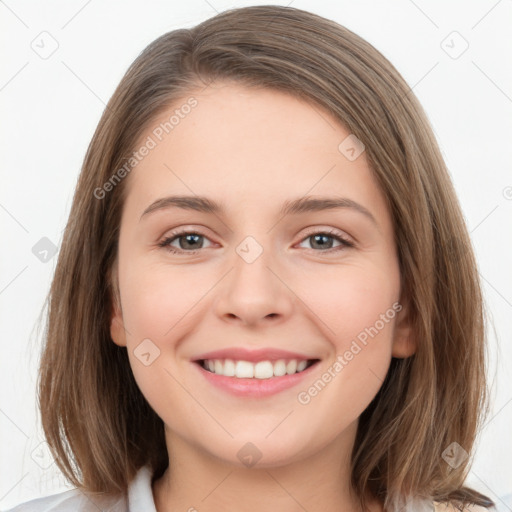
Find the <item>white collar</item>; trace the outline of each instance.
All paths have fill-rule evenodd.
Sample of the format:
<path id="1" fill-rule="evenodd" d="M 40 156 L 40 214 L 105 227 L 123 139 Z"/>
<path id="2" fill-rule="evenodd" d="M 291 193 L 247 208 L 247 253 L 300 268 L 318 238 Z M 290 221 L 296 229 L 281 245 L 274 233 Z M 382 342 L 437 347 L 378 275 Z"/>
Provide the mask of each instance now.
<path id="1" fill-rule="evenodd" d="M 144 466 L 140 468 L 135 477 L 130 484 L 128 490 L 128 512 L 157 512 L 154 501 L 151 484 L 152 476 L 152 472 L 149 466 Z"/>

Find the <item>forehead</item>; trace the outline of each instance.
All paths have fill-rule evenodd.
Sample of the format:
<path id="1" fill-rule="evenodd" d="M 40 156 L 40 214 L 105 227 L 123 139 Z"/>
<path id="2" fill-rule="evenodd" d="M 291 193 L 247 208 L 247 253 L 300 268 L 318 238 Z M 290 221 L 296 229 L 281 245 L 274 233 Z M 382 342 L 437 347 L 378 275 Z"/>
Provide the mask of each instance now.
<path id="1" fill-rule="evenodd" d="M 274 201 L 279 208 L 286 199 L 309 195 L 325 195 L 333 192 L 372 206 L 376 216 L 383 215 L 385 208 L 384 199 L 369 168 L 364 151 L 353 161 L 339 148 L 352 134 L 328 112 L 312 102 L 306 102 L 283 92 L 270 89 L 250 88 L 230 83 L 211 84 L 204 90 L 192 91 L 157 116 L 140 138 L 136 149 L 151 138 L 153 147 L 134 168 L 129 177 L 127 201 L 136 206 L 141 213 L 151 201 L 171 193 L 207 195 L 224 203 L 255 210 Z M 192 104 L 189 98 L 194 98 L 195 106 L 191 108 L 183 107 Z"/>

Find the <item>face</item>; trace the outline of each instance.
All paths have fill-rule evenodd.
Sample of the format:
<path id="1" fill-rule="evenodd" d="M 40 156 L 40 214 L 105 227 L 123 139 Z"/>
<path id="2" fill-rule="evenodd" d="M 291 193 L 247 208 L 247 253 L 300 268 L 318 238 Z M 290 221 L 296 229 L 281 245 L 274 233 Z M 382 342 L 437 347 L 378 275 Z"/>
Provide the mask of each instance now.
<path id="1" fill-rule="evenodd" d="M 325 111 L 280 92 L 222 83 L 193 94 L 197 102 L 166 135 L 157 130 L 187 98 L 163 113 L 140 139 L 139 148 L 150 137 L 156 144 L 126 178 L 127 194 L 121 221 L 117 270 L 121 303 L 112 313 L 111 333 L 114 343 L 126 347 L 135 379 L 148 402 L 165 423 L 169 441 L 173 436 L 220 460 L 241 466 L 248 451 L 261 467 L 299 461 L 354 433 L 358 418 L 380 388 L 392 357 L 407 357 L 415 350 L 406 321 L 406 305 L 400 303 L 400 277 L 391 217 L 382 194 L 369 169 L 364 150 L 358 157 L 348 131 Z M 227 371 L 227 377 L 207 371 L 197 359 L 211 358 L 213 371 Z M 310 361 L 304 372 L 294 373 L 293 359 Z M 199 196 L 218 206 L 217 211 L 200 205 Z M 172 196 L 187 196 L 196 202 L 163 200 Z M 252 371 L 264 377 L 266 370 L 278 374 L 267 378 L 248 377 Z M 303 207 L 284 209 L 300 198 Z M 308 199 L 329 199 L 331 203 L 308 203 Z M 258 364 L 239 363 L 254 357 Z M 335 201 L 343 201 L 342 206 L 332 207 Z"/>

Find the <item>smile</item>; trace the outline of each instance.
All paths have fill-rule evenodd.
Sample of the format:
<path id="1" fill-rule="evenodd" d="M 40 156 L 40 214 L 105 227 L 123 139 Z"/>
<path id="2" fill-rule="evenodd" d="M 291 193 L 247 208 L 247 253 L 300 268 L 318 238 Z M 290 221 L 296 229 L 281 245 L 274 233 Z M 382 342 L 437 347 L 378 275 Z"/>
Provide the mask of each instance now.
<path id="1" fill-rule="evenodd" d="M 220 390 L 235 396 L 247 398 L 263 398 L 274 395 L 299 384 L 319 366 L 320 359 L 308 360 L 293 360 L 261 361 L 254 363 L 242 360 L 229 360 L 210 359 L 195 361 L 193 365 L 208 382 Z"/>
<path id="2" fill-rule="evenodd" d="M 200 362 L 204 369 L 216 374 L 228 377 L 244 378 L 267 379 L 274 377 L 280 377 L 286 375 L 292 375 L 296 373 L 300 373 L 313 364 L 317 360 L 302 360 L 294 359 L 288 360 L 282 359 L 275 361 L 265 360 L 254 363 L 249 361 L 241 360 L 236 361 L 231 359 L 207 359 Z"/>

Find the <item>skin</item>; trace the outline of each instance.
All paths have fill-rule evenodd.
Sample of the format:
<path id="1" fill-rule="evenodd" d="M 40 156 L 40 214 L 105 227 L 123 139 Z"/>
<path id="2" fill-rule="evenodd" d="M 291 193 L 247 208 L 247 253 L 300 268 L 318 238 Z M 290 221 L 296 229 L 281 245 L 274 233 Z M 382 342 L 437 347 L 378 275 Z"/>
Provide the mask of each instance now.
<path id="1" fill-rule="evenodd" d="M 152 486 L 157 512 L 195 509 L 212 512 L 229 510 L 303 512 L 357 510 L 357 500 L 350 488 L 350 459 L 359 417 L 379 390 L 392 357 L 408 357 L 416 350 L 407 319 L 407 305 L 400 302 L 400 274 L 391 218 L 384 197 L 372 175 L 364 151 L 354 162 L 347 159 L 337 148 L 350 133 L 326 111 L 283 93 L 267 89 L 250 89 L 230 83 L 218 83 L 193 94 L 199 103 L 134 169 L 127 179 L 128 192 L 121 221 L 117 270 L 121 304 L 112 311 L 111 336 L 116 345 L 127 347 L 133 374 L 143 394 L 165 424 L 170 467 Z M 313 373 L 297 386 L 266 398 L 239 398 L 211 386 L 190 360 L 206 351 L 236 346 L 275 347 L 312 355 L 322 360 Z M 297 394 L 309 388 L 348 348 L 357 335 L 376 322 L 397 301 L 404 308 L 307 404 L 298 403 Z M 305 196 L 345 196 L 365 206 L 377 220 L 377 226 L 360 213 L 347 208 L 279 217 L 278 212 L 284 201 Z M 145 209 L 156 200 L 172 194 L 206 196 L 223 203 L 227 211 L 221 215 L 174 208 L 159 210 L 140 218 Z M 204 235 L 188 244 L 183 235 L 171 244 L 183 254 L 173 254 L 157 244 L 178 227 Z M 249 234 L 262 246 L 263 253 L 249 265 L 235 250 Z M 133 352 L 148 337 L 161 353 L 146 367 Z M 245 467 L 236 454 L 249 441 L 262 453 L 255 466 Z M 334 237 L 319 247 L 312 235 L 332 230 L 356 244 L 346 248 Z M 183 99 L 156 119 L 154 126 L 169 118 Z M 373 499 L 369 510 L 382 511 L 382 505 Z M 140 139 L 142 143 L 151 133 L 152 126 Z"/>

